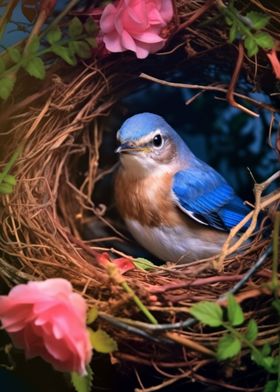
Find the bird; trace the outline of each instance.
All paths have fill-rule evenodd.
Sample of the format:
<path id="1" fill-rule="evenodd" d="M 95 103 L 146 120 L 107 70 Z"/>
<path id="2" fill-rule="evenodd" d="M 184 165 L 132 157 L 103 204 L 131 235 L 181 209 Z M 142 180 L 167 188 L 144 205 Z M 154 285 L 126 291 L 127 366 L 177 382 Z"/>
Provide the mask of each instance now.
<path id="1" fill-rule="evenodd" d="M 117 133 L 117 138 L 119 145 L 115 151 L 120 155 L 120 163 L 115 180 L 115 199 L 117 208 L 129 231 L 139 244 L 156 257 L 165 262 L 169 261 L 182 264 L 208 258 L 219 254 L 231 228 L 238 224 L 250 211 L 248 207 L 227 182 L 216 170 L 194 155 L 187 145 L 177 132 L 159 115 L 147 112 L 134 115 L 125 120 Z"/>

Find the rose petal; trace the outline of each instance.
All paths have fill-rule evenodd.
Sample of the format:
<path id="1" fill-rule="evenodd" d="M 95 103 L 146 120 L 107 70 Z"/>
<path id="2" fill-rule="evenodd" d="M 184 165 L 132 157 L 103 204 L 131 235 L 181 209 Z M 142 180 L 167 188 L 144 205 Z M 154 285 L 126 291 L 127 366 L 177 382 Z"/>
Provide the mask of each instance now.
<path id="1" fill-rule="evenodd" d="M 152 43 L 157 43 L 165 41 L 163 38 L 156 34 L 152 32 L 144 32 L 144 33 L 136 35 L 135 34 L 135 39 L 137 39 L 139 41 L 143 42 L 147 44 Z"/>
<path id="2" fill-rule="evenodd" d="M 110 3 L 105 8 L 101 16 L 100 22 L 100 26 L 101 30 L 103 33 L 104 34 L 112 32 L 114 29 L 114 20 L 116 12 L 116 9 L 114 5 Z"/>
<path id="3" fill-rule="evenodd" d="M 8 296 L 0 296 L 0 319 L 3 326 L 10 335 L 16 347 L 23 348 L 27 358 L 31 358 L 35 356 L 40 356 L 44 359 L 52 364 L 55 369 L 63 371 L 75 371 L 84 374 L 87 365 L 91 359 L 91 346 L 86 324 L 86 304 L 84 299 L 78 294 L 73 292 L 71 284 L 67 281 L 63 279 L 50 279 L 43 282 L 30 282 L 24 285 L 20 285 L 12 289 Z"/>
<path id="4" fill-rule="evenodd" d="M 109 36 L 109 34 L 103 37 L 103 41 L 107 50 L 114 53 L 117 52 L 122 52 L 126 49 L 121 45 L 120 36 L 114 33 L 110 34 Z"/>
<path id="5" fill-rule="evenodd" d="M 121 36 L 122 41 L 122 45 L 125 49 L 129 50 L 136 51 L 136 46 L 134 41 L 130 35 L 125 31 L 124 30 Z"/>

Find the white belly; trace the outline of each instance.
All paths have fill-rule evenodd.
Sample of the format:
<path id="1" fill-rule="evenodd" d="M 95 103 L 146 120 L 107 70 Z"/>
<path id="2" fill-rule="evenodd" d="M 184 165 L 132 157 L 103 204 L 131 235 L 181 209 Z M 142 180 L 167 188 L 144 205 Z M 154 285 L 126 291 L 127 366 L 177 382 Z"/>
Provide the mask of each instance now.
<path id="1" fill-rule="evenodd" d="M 204 238 L 198 237 L 185 226 L 177 226 L 176 228 L 166 227 L 150 227 L 141 225 L 138 221 L 126 219 L 126 223 L 131 233 L 140 244 L 155 256 L 165 261 L 184 263 L 201 259 L 206 258 L 219 253 L 226 238 L 226 233 L 223 237 L 220 232 L 216 242 L 212 242 Z"/>

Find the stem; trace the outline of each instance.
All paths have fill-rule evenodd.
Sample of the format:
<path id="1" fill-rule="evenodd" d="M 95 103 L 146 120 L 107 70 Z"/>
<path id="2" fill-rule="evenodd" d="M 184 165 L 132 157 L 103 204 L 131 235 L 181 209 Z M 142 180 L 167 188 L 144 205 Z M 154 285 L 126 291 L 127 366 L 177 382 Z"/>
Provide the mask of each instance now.
<path id="1" fill-rule="evenodd" d="M 133 300 L 138 307 L 145 315 L 152 324 L 158 324 L 157 320 L 155 318 L 150 312 L 140 299 L 134 292 L 125 280 L 121 284 L 125 291 L 129 294 L 130 294 Z"/>
<path id="2" fill-rule="evenodd" d="M 33 37 L 38 36 L 40 32 L 41 28 L 46 20 L 48 16 L 45 9 L 41 10 L 33 28 L 27 40 L 24 50 L 23 54 L 27 53 L 28 48 L 32 41 Z"/>
<path id="3" fill-rule="evenodd" d="M 241 334 L 238 330 L 235 329 L 227 323 L 225 322 L 222 324 L 225 329 L 226 329 L 234 335 L 243 343 L 251 349 L 254 353 L 258 355 L 262 355 L 260 351 L 248 340 L 247 340 L 245 336 Z"/>
<path id="4" fill-rule="evenodd" d="M 0 184 L 1 184 L 3 180 L 7 175 L 15 163 L 21 153 L 22 149 L 22 147 L 18 147 L 8 162 L 5 166 L 2 172 L 0 172 Z"/>
<path id="5" fill-rule="evenodd" d="M 237 60 L 231 80 L 230 85 L 229 83 L 228 91 L 226 96 L 228 101 L 232 106 L 241 110 L 247 114 L 252 115 L 250 116 L 256 117 L 257 113 L 254 112 L 244 106 L 241 105 L 235 100 L 234 95 L 234 90 L 236 86 L 239 76 L 243 64 L 244 56 L 244 47 L 242 42 L 240 40 L 238 50 L 238 56 Z"/>
<path id="6" fill-rule="evenodd" d="M 4 33 L 5 29 L 6 26 L 9 21 L 9 20 L 12 15 L 13 11 L 17 4 L 19 0 L 10 0 L 5 10 L 5 12 L 3 16 L 0 20 L 0 39 L 1 39 Z"/>
<path id="7" fill-rule="evenodd" d="M 214 0 L 209 0 L 205 2 L 205 4 L 198 8 L 194 14 L 186 21 L 180 25 L 178 26 L 178 30 L 176 31 L 181 31 L 181 30 L 186 28 L 192 24 L 194 22 L 201 16 L 214 4 Z"/>
<path id="8" fill-rule="evenodd" d="M 57 26 L 60 21 L 64 16 L 68 14 L 71 9 L 80 1 L 78 0 L 71 0 L 69 3 L 62 11 L 45 30 L 41 33 L 41 37 L 45 36 L 53 27 Z"/>

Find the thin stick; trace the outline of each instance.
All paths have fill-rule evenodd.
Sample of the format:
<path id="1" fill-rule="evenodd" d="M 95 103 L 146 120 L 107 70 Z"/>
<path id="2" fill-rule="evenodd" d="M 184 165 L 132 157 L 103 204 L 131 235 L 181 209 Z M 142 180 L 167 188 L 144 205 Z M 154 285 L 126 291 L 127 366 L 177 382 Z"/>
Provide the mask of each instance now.
<path id="1" fill-rule="evenodd" d="M 235 100 L 234 95 L 234 90 L 236 86 L 242 66 L 244 58 L 244 47 L 241 41 L 239 42 L 238 51 L 238 56 L 234 71 L 230 82 L 226 96 L 228 101 L 233 107 L 237 108 L 246 113 L 254 117 L 258 117 L 258 114 L 241 105 Z"/>
<path id="2" fill-rule="evenodd" d="M 224 259 L 230 254 L 238 250 L 241 245 L 249 238 L 255 229 L 257 222 L 258 215 L 261 210 L 275 201 L 280 200 L 280 194 L 279 192 L 265 199 L 265 201 L 261 202 L 261 197 L 263 190 L 267 188 L 273 181 L 280 177 L 280 169 L 264 182 L 259 184 L 255 184 L 254 188 L 255 192 L 255 209 L 245 216 L 239 223 L 239 224 L 232 228 L 223 246 L 222 250 L 218 260 L 214 262 L 215 268 L 221 270 L 223 266 Z M 250 219 L 252 219 L 250 224 L 248 228 L 242 236 L 230 247 L 230 243 L 239 231 Z"/>
<path id="3" fill-rule="evenodd" d="M 6 7 L 5 12 L 1 19 L 0 20 L 0 37 L 1 39 L 4 33 L 5 29 L 5 28 L 11 17 L 14 10 L 14 9 L 19 1 L 20 0 L 13 0 L 9 1 Z"/>
<path id="4" fill-rule="evenodd" d="M 209 86 L 205 85 L 189 84 L 182 83 L 170 82 L 153 77 L 144 73 L 140 73 L 139 77 L 159 84 L 172 87 L 179 88 L 183 88 L 196 89 L 208 91 L 216 91 L 220 92 L 227 93 L 228 89 L 225 88 L 217 85 L 215 86 L 211 85 Z M 254 104 L 259 107 L 264 108 L 270 111 L 271 112 L 279 112 L 279 109 L 275 108 L 272 106 L 263 102 L 258 101 L 245 95 L 235 92 L 234 91 L 234 96 L 241 98 L 249 102 Z"/>

